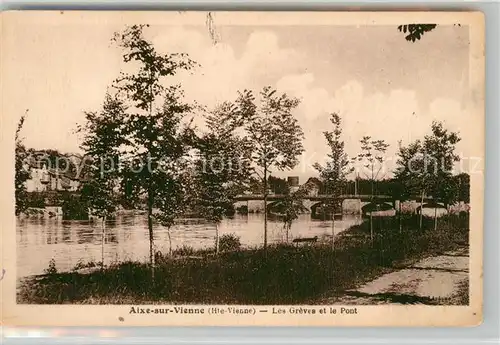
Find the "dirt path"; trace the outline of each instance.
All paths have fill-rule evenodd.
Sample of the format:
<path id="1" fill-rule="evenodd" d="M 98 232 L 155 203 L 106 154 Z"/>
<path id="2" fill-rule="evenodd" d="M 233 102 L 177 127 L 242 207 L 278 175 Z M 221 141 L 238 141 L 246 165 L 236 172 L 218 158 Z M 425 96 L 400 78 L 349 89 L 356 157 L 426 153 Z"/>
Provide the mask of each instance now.
<path id="1" fill-rule="evenodd" d="M 362 305 L 385 304 L 447 304 L 463 304 L 468 295 L 469 258 L 467 248 L 445 253 L 438 256 L 429 257 L 396 271 L 385 274 L 376 279 L 361 286 L 356 289 L 345 291 L 342 296 L 328 299 L 327 304 L 351 304 Z"/>

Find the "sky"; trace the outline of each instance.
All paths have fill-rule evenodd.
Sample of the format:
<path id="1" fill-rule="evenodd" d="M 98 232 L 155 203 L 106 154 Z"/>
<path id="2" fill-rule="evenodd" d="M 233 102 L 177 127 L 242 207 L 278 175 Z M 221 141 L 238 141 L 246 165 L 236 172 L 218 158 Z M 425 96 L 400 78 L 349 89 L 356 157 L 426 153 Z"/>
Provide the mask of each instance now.
<path id="1" fill-rule="evenodd" d="M 211 107 L 223 101 L 236 99 L 238 90 L 249 89 L 257 91 L 267 84 L 300 99 L 301 103 L 294 113 L 305 133 L 304 153 L 298 166 L 293 170 L 277 174 L 281 176 L 296 175 L 305 178 L 316 175 L 311 166 L 314 162 L 323 162 L 328 150 L 322 131 L 331 129 L 328 118 L 329 113 L 336 112 L 341 116 L 346 151 L 351 157 L 360 152 L 359 140 L 366 135 L 385 140 L 390 145 L 386 156 L 395 157 L 399 139 L 403 145 L 428 134 L 433 120 L 442 121 L 447 129 L 460 132 L 462 140 L 457 146 L 458 152 L 467 157 L 474 153 L 470 149 L 478 139 L 473 132 L 467 130 L 467 124 L 474 120 L 469 83 L 469 32 L 466 26 L 439 26 L 416 43 L 408 42 L 395 26 L 316 25 L 272 26 L 217 26 L 220 42 L 214 46 L 204 22 L 197 25 L 153 25 L 144 33 L 162 53 L 185 52 L 202 66 L 191 73 L 178 76 L 185 90 L 186 98 Z M 96 111 L 101 107 L 106 91 L 123 68 L 120 49 L 111 43 L 112 34 L 124 27 L 100 22 L 95 25 L 50 25 L 35 23 L 16 27 L 16 33 L 10 36 L 7 73 L 15 79 L 5 110 L 20 116 L 29 108 L 22 132 L 26 146 L 38 149 L 56 149 L 66 153 L 79 152 L 80 137 L 73 132 L 84 119 L 84 111 Z"/>

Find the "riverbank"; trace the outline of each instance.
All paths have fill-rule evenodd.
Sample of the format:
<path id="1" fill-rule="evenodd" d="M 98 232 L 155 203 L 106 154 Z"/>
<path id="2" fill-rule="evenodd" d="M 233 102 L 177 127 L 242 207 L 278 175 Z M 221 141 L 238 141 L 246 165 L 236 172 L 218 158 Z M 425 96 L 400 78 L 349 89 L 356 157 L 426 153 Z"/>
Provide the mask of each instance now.
<path id="1" fill-rule="evenodd" d="M 387 273 L 371 281 L 361 285 L 356 288 L 344 291 L 341 295 L 324 298 L 321 303 L 328 304 L 359 305 L 404 304 L 449 305 L 469 305 L 469 257 L 468 248 L 463 247 L 435 256 L 431 256 L 408 264 L 392 272 Z"/>
<path id="2" fill-rule="evenodd" d="M 17 303 L 55 304 L 71 303 L 92 304 L 148 304 L 152 303 L 241 304 L 321 304 L 324 294 L 338 295 L 396 270 L 405 262 L 435 255 L 468 246 L 468 221 L 451 216 L 440 218 L 436 232 L 431 219 L 425 221 L 423 232 L 418 229 L 418 221 L 413 218 L 404 220 L 400 228 L 397 218 L 374 221 L 374 234 L 372 243 L 368 222 L 352 227 L 336 237 L 333 250 L 331 238 L 325 238 L 317 244 L 295 246 L 288 244 L 272 245 L 265 251 L 261 248 L 248 249 L 222 253 L 216 256 L 210 251 L 197 252 L 192 250 L 188 256 L 159 256 L 153 280 L 150 267 L 146 264 L 135 262 L 124 262 L 88 272 L 76 272 L 58 273 L 53 270 L 48 274 L 28 278 L 19 283 Z"/>

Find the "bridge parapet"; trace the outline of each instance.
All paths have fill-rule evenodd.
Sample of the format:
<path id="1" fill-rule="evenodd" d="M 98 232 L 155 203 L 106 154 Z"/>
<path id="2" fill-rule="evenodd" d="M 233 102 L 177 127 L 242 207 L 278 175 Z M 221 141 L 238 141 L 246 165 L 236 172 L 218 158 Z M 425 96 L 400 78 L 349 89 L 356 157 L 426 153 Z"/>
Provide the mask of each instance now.
<path id="1" fill-rule="evenodd" d="M 310 196 L 306 196 L 302 199 L 306 200 L 317 201 L 340 200 L 352 199 L 356 200 L 357 199 L 365 202 L 374 200 L 392 202 L 395 198 L 391 196 L 385 195 L 359 195 L 349 194 L 337 196 L 324 194 Z M 264 200 L 264 195 L 260 194 L 254 194 L 250 195 L 240 195 L 235 198 L 236 201 L 261 200 Z M 267 196 L 267 199 L 270 201 L 280 200 L 285 198 L 286 196 L 282 194 L 272 194 Z M 420 196 L 416 196 L 407 199 L 412 200 L 418 201 L 422 200 Z M 424 202 L 434 201 L 432 197 L 425 197 Z"/>

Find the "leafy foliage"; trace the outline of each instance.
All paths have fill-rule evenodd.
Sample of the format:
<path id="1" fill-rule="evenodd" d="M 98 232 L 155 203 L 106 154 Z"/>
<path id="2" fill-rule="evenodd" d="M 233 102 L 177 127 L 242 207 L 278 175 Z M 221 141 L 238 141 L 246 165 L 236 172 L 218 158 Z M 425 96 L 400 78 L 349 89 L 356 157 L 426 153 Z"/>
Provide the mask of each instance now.
<path id="1" fill-rule="evenodd" d="M 308 190 L 305 188 L 299 188 L 297 191 L 293 192 L 288 187 L 284 192 L 284 198 L 276 202 L 274 209 L 281 213 L 281 219 L 283 223 L 284 228 L 286 232 L 286 241 L 288 242 L 289 238 L 289 234 L 293 221 L 297 219 L 300 214 L 305 212 L 307 209 L 304 204 L 304 198 L 308 195 Z"/>
<path id="2" fill-rule="evenodd" d="M 408 41 L 415 42 L 421 39 L 424 34 L 433 30 L 437 27 L 437 24 L 407 24 L 405 25 L 399 25 L 398 30 L 403 33 L 406 34 L 405 39 Z M 462 25 L 458 23 L 453 25 L 459 27 Z"/>
<path id="3" fill-rule="evenodd" d="M 333 127 L 333 131 L 327 131 L 323 132 L 330 150 L 328 157 L 325 167 L 318 163 L 314 164 L 315 169 L 319 172 L 326 193 L 337 196 L 341 194 L 344 187 L 347 181 L 347 177 L 354 169 L 350 166 L 350 162 L 344 148 L 344 142 L 341 138 L 342 133 L 340 116 L 336 113 L 332 113 L 330 116 L 330 121 Z"/>
<path id="4" fill-rule="evenodd" d="M 398 26 L 398 30 L 403 33 L 406 34 L 405 39 L 408 41 L 414 42 L 421 39 L 421 38 L 424 34 L 433 30 L 436 28 L 437 24 L 405 24 L 407 25 L 402 25 Z"/>
<path id="5" fill-rule="evenodd" d="M 224 234 L 220 239 L 220 248 L 221 252 L 238 250 L 242 247 L 241 246 L 240 238 L 234 234 Z"/>
<path id="6" fill-rule="evenodd" d="M 120 146 L 126 143 L 124 138 L 121 136 L 124 117 L 125 117 L 125 108 L 122 102 L 118 99 L 107 94 L 104 102 L 103 109 L 100 113 L 96 113 L 90 112 L 86 113 L 86 125 L 79 128 L 80 132 L 85 134 L 81 147 L 85 152 L 87 173 L 87 177 L 81 187 L 82 200 L 86 201 L 93 215 L 104 219 L 112 215 L 116 209 L 118 201 L 117 191 L 119 178 L 120 151 L 119 150 Z"/>
<path id="7" fill-rule="evenodd" d="M 425 136 L 423 145 L 423 149 L 432 159 L 433 167 L 432 165 L 427 183 L 429 184 L 429 193 L 434 199 L 443 201 L 447 204 L 455 202 L 457 196 L 455 192 L 457 188 L 452 177 L 452 172 L 454 163 L 459 161 L 460 157 L 455 152 L 455 146 L 461 139 L 457 132 L 450 132 L 443 127 L 442 123 L 433 122 L 432 127 L 432 135 Z"/>
<path id="8" fill-rule="evenodd" d="M 17 126 L 15 134 L 15 214 L 18 215 L 25 211 L 28 207 L 28 200 L 26 187 L 25 182 L 29 179 L 30 175 L 29 171 L 25 167 L 25 160 L 27 157 L 27 152 L 22 139 L 20 136 L 20 132 L 23 126 L 25 119 L 25 114 L 20 119 Z"/>
<path id="9" fill-rule="evenodd" d="M 199 137 L 196 144 L 198 151 L 198 157 L 195 164 L 197 184 L 196 207 L 203 217 L 212 222 L 219 223 L 228 210 L 232 207 L 235 196 L 243 192 L 245 183 L 251 175 L 250 162 L 250 156 L 251 152 L 249 144 L 245 138 L 241 138 L 234 133 L 237 126 L 234 122 L 234 106 L 228 103 L 224 103 L 206 115 L 208 131 Z"/>
<path id="10" fill-rule="evenodd" d="M 455 146 L 460 140 L 458 133 L 450 132 L 443 127 L 442 123 L 433 122 L 431 129 L 432 135 L 426 135 L 423 141 L 418 140 L 410 144 L 406 147 L 400 147 L 399 151 L 398 168 L 395 174 L 396 178 L 402 183 L 407 191 L 414 194 L 418 193 L 427 194 L 448 204 L 456 202 L 459 198 L 460 189 L 457 182 L 457 178 L 453 178 L 452 171 L 454 163 L 459 160 L 459 156 L 455 152 Z"/>
<path id="11" fill-rule="evenodd" d="M 384 140 L 374 140 L 369 136 L 365 136 L 360 140 L 361 148 L 361 152 L 357 156 L 352 159 L 353 162 L 361 162 L 363 168 L 363 173 L 365 177 L 371 181 L 371 194 L 374 194 L 375 181 L 380 178 L 380 174 L 382 170 L 384 162 L 384 155 L 386 151 L 389 146 Z M 368 172 L 365 170 L 367 168 Z"/>
<path id="12" fill-rule="evenodd" d="M 287 180 L 277 177 L 271 175 L 271 176 L 268 177 L 268 185 L 269 190 L 275 194 L 286 194 L 289 192 L 289 188 Z"/>
<path id="13" fill-rule="evenodd" d="M 116 181 L 114 173 L 118 172 L 122 190 L 129 196 L 135 196 L 132 204 L 141 202 L 141 199 L 146 199 L 150 245 L 150 260 L 153 265 L 153 217 L 169 229 L 174 223 L 174 219 L 186 208 L 187 189 L 191 184 L 186 157 L 193 137 L 191 125 L 183 122 L 184 117 L 192 110 L 192 106 L 182 101 L 183 93 L 180 85 L 167 85 L 164 79 L 174 75 L 180 70 L 190 70 L 195 64 L 184 54 L 159 54 L 148 40 L 144 37 L 143 31 L 148 25 L 132 25 L 121 33 L 116 33 L 113 40 L 123 51 L 123 61 L 138 68 L 135 73 L 122 73 L 115 81 L 113 86 L 117 91 L 116 97 L 107 96 L 103 112 L 99 114 L 87 113 L 87 139 L 84 146 L 93 157 L 99 158 L 101 174 L 97 181 L 87 184 L 87 194 L 95 206 L 104 212 L 112 211 L 115 201 L 109 197 Z M 103 170 L 112 172 L 106 176 L 102 175 Z M 109 158 L 102 163 L 104 157 Z"/>
<path id="14" fill-rule="evenodd" d="M 462 201 L 466 203 L 470 203 L 470 178 L 469 174 L 465 173 L 461 173 L 453 177 L 455 181 L 454 184 L 457 188 L 456 197 L 457 201 Z"/>
<path id="15" fill-rule="evenodd" d="M 262 181 L 262 192 L 264 196 L 264 211 L 267 216 L 267 179 L 268 175 L 274 167 L 280 170 L 290 169 L 298 164 L 298 158 L 304 150 L 302 143 L 304 136 L 303 132 L 297 120 L 293 115 L 293 111 L 299 104 L 299 100 L 284 94 L 280 94 L 274 89 L 270 87 L 264 87 L 260 93 L 260 102 L 258 102 L 252 92 L 248 90 L 239 93 L 237 101 L 236 120 L 244 129 L 248 141 L 252 148 L 251 160 L 256 166 L 256 173 Z M 264 227 L 264 247 L 267 247 L 267 218 L 265 218 Z"/>
<path id="16" fill-rule="evenodd" d="M 144 38 L 143 31 L 145 27 L 149 27 L 149 25 L 134 25 L 129 27 L 123 33 L 116 33 L 113 39 L 125 52 L 123 55 L 123 61 L 127 63 L 134 62 L 139 63 L 139 69 L 137 73 L 133 74 L 122 73 L 120 77 L 116 81 L 116 85 L 119 90 L 123 91 L 138 109 L 148 111 L 152 111 L 156 97 L 161 96 L 173 96 L 180 87 L 174 86 L 169 90 L 160 83 L 161 77 L 174 76 L 180 69 L 189 70 L 196 64 L 188 58 L 187 54 L 181 53 L 175 53 L 163 55 L 158 54 L 152 44 Z M 172 107 L 178 107 L 183 108 L 183 105 L 173 101 Z"/>
<path id="17" fill-rule="evenodd" d="M 61 206 L 63 215 L 63 219 L 68 220 L 89 220 L 89 200 L 82 196 L 73 195 L 73 193 L 63 192 L 62 197 L 62 202 Z"/>
<path id="18" fill-rule="evenodd" d="M 247 124 L 245 128 L 248 134 L 248 138 L 254 147 L 253 160 L 260 168 L 269 172 L 269 168 L 274 166 L 280 170 L 293 168 L 298 162 L 298 156 L 304 151 L 301 140 L 304 138 L 303 132 L 297 120 L 291 112 L 299 105 L 299 100 L 295 98 L 291 98 L 284 94 L 279 95 L 278 92 L 270 87 L 264 87 L 260 93 L 261 99 L 260 105 L 256 105 L 255 98 L 251 91 L 246 90 L 240 94 L 237 102 L 242 119 L 246 121 Z"/>
<path id="19" fill-rule="evenodd" d="M 420 140 L 416 140 L 415 142 L 411 143 L 407 147 L 400 146 L 399 150 L 397 163 L 398 167 L 395 173 L 396 179 L 403 185 L 406 192 L 411 195 L 418 195 L 422 189 L 422 180 L 424 177 L 423 170 L 424 162 L 422 152 L 422 144 Z"/>

